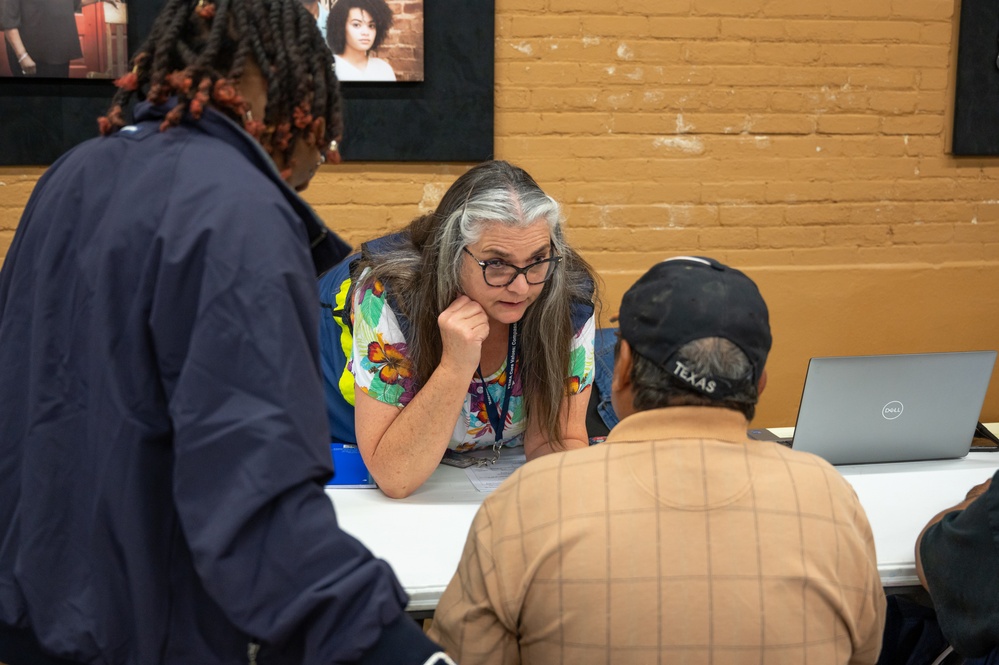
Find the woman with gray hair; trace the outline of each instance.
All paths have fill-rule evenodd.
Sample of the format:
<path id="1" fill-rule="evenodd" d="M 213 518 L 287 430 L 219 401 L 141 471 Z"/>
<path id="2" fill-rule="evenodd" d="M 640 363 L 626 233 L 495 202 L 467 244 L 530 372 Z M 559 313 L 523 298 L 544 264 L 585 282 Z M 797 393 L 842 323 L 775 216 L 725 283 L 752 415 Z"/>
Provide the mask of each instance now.
<path id="1" fill-rule="evenodd" d="M 394 497 L 408 496 L 427 480 L 448 450 L 460 452 L 523 445 L 528 460 L 555 451 L 587 446 L 585 411 L 593 377 L 594 277 L 590 266 L 566 244 L 560 206 L 523 170 L 500 160 L 474 166 L 451 186 L 434 212 L 414 220 L 402 233 L 368 243 L 350 273 L 356 276 L 351 294 L 352 356 L 346 382 L 329 369 L 327 356 L 342 348 L 343 340 L 325 312 L 321 335 L 328 396 L 352 401 L 356 441 L 367 468 L 385 494 Z M 339 291 L 339 284 L 332 284 L 329 300 Z M 331 411 L 334 438 L 338 438 L 337 427 Z"/>

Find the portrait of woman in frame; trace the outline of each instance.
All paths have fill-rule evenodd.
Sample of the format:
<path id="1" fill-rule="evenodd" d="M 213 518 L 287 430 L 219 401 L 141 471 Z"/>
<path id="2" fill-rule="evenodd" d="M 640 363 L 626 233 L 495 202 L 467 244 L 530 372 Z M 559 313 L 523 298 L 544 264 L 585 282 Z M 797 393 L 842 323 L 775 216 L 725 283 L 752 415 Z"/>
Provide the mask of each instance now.
<path id="1" fill-rule="evenodd" d="M 332 0 L 328 7 L 324 3 L 328 0 L 302 0 L 308 5 L 319 23 L 325 18 L 324 34 L 335 59 L 338 78 L 343 82 L 362 81 L 390 82 L 397 81 L 422 81 L 424 77 L 423 54 L 423 3 L 406 0 Z"/>

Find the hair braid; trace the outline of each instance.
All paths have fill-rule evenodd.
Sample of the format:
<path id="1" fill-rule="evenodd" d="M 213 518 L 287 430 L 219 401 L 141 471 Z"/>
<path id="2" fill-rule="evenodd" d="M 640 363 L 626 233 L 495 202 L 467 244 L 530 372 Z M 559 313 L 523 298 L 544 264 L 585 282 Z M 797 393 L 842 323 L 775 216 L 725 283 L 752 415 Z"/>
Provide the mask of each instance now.
<path id="1" fill-rule="evenodd" d="M 211 21 L 209 28 L 209 35 L 204 50 L 196 59 L 198 63 L 209 63 L 214 62 L 218 54 L 225 42 L 224 38 L 228 29 L 228 23 L 229 5 L 225 3 L 219 3 Z"/>
<path id="2" fill-rule="evenodd" d="M 182 27 L 187 19 L 182 12 L 178 11 L 169 20 L 164 21 L 160 30 L 154 29 L 148 40 L 154 44 L 153 53 L 152 72 L 165 72 L 171 69 L 168 63 L 171 54 L 170 50 L 162 47 L 165 43 L 176 42 Z M 173 5 L 182 5 L 187 3 L 174 2 Z"/>
<path id="3" fill-rule="evenodd" d="M 275 63 L 277 70 L 290 73 L 289 53 L 294 47 L 294 40 L 289 38 L 287 30 L 286 12 L 282 12 L 282 7 L 275 3 L 271 8 L 272 25 L 275 29 L 271 36 L 275 42 L 281 41 L 289 46 L 285 49 L 274 49 Z M 276 125 L 273 140 L 274 151 L 282 153 L 287 159 L 291 152 L 293 145 L 290 119 L 287 114 L 278 115 L 277 110 L 269 103 L 267 123 Z M 271 77 L 268 82 L 268 100 L 274 99 L 282 107 L 287 106 L 288 92 L 291 75 L 280 77 Z"/>
<path id="4" fill-rule="evenodd" d="M 342 133 L 342 122 L 338 85 L 333 69 L 333 61 L 312 16 L 295 0 L 168 0 L 148 36 L 132 60 L 132 71 L 115 82 L 119 86 L 106 116 L 99 119 L 102 134 L 111 134 L 125 125 L 124 111 L 135 98 L 159 105 L 175 100 L 162 125 L 164 130 L 189 118 L 196 121 L 209 105 L 236 121 L 253 135 L 274 155 L 282 154 L 287 162 L 298 139 L 323 147 Z M 245 103 L 236 92 L 234 84 L 244 74 L 248 57 L 254 61 L 264 76 L 267 92 L 267 108 L 251 124 L 245 117 Z"/>

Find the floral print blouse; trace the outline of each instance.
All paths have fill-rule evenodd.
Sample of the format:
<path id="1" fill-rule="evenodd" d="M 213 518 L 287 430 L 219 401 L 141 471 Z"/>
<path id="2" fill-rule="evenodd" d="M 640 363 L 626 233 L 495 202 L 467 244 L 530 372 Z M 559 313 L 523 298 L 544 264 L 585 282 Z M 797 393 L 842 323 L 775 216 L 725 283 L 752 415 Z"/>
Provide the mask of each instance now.
<path id="1" fill-rule="evenodd" d="M 355 289 L 353 304 L 353 351 L 350 367 L 357 388 L 381 402 L 403 407 L 413 398 L 415 381 L 414 369 L 407 352 L 407 341 L 402 333 L 397 316 L 389 304 L 381 282 L 364 281 L 363 274 L 359 281 L 362 285 Z M 449 448 L 462 451 L 493 447 L 496 436 L 487 414 L 484 387 L 496 408 L 502 409 L 508 375 L 505 361 L 495 374 L 484 377 L 485 387 L 476 375 L 470 384 L 463 407 L 450 439 Z M 595 322 L 592 315 L 574 335 L 570 356 L 569 385 L 577 394 L 591 384 L 594 376 L 594 340 Z M 524 414 L 519 362 L 517 362 L 509 409 L 506 416 L 501 444 L 505 446 L 522 445 L 526 423 Z"/>

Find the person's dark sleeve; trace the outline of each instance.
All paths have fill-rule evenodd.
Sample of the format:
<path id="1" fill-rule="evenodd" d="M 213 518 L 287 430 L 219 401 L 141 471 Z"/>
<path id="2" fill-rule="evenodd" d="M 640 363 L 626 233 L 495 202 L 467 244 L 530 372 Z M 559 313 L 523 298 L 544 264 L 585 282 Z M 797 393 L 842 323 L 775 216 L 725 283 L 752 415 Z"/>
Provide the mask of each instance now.
<path id="1" fill-rule="evenodd" d="M 0 0 L 0 25 L 5 30 L 21 28 L 21 15 L 20 6 L 21 0 Z"/>
<path id="2" fill-rule="evenodd" d="M 438 648 L 419 631 L 410 630 L 403 610 L 408 599 L 389 566 L 340 529 L 323 485 L 332 472 L 322 386 L 318 368 L 317 313 L 313 270 L 301 228 L 286 205 L 245 192 L 222 196 L 215 192 L 208 199 L 176 196 L 166 224 L 182 224 L 201 215 L 213 216 L 215 226 L 168 245 L 159 258 L 156 299 L 149 317 L 175 433 L 174 496 L 182 528 L 204 587 L 236 626 L 265 647 L 293 651 L 306 663 L 355 662 L 367 652 L 394 645 L 380 663 L 422 662 Z"/>
<path id="3" fill-rule="evenodd" d="M 920 555 L 929 590 L 941 629 L 956 651 L 965 656 L 972 657 L 984 655 L 999 644 L 999 474 L 997 472 L 988 491 L 963 510 L 950 513 L 926 531 L 920 545 Z"/>

